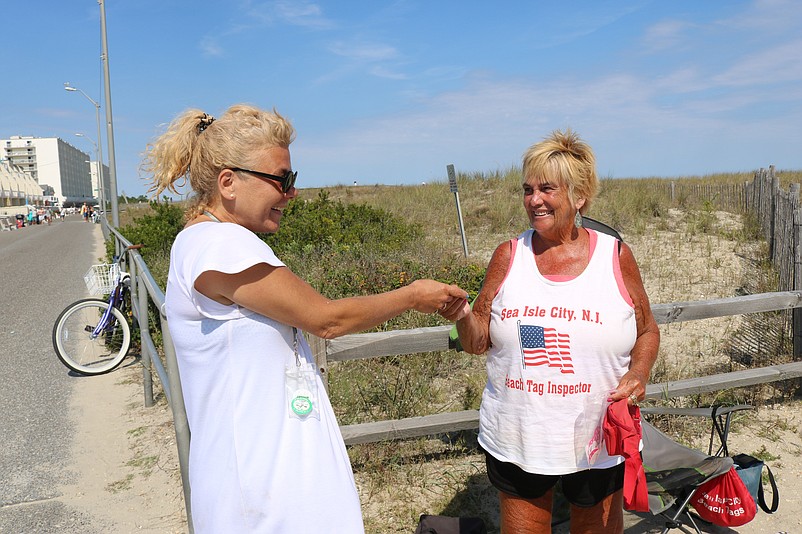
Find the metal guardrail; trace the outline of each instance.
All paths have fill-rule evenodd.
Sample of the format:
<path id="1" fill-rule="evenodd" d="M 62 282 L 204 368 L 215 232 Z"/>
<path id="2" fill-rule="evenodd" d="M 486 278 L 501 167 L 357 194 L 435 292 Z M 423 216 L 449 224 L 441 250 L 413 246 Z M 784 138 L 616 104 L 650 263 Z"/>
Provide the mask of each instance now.
<path id="1" fill-rule="evenodd" d="M 154 405 L 152 370 L 155 368 L 172 413 L 177 445 L 180 470 L 189 532 L 194 533 L 191 511 L 191 489 L 189 483 L 188 469 L 190 434 L 186 413 L 175 351 L 169 332 L 167 318 L 164 309 L 165 297 L 164 293 L 152 276 L 144 260 L 137 250 L 128 250 L 127 267 L 131 277 L 131 301 L 135 325 L 139 328 L 141 343 L 141 362 L 143 366 L 143 378 L 145 406 L 149 407 Z M 114 239 L 116 254 L 133 244 L 120 234 L 118 230 L 110 226 L 105 218 L 100 218 L 104 237 Z M 163 361 L 151 334 L 151 301 L 158 311 L 158 328 L 162 335 Z"/>

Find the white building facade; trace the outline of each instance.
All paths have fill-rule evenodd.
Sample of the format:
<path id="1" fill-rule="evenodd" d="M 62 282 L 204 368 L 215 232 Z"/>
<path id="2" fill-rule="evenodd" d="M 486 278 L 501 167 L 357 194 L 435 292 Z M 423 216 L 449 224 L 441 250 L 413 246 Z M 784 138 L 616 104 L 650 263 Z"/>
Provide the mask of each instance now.
<path id="1" fill-rule="evenodd" d="M 59 138 L 45 138 L 21 136 L 13 136 L 9 139 L 0 139 L 0 157 L 8 166 L 18 169 L 39 184 L 39 199 L 29 199 L 29 204 L 43 204 L 45 200 L 55 200 L 63 207 L 79 205 L 85 202 L 95 204 L 100 195 L 97 178 L 93 181 L 92 170 L 97 167 L 96 162 L 91 162 L 89 155 Z M 108 182 L 108 167 L 104 165 L 104 182 Z"/>
<path id="2" fill-rule="evenodd" d="M 42 188 L 29 176 L 18 167 L 10 165 L 7 161 L 0 160 L 0 215 L 28 214 L 28 206 L 43 204 L 45 199 Z"/>
<path id="3" fill-rule="evenodd" d="M 95 160 L 89 162 L 93 193 L 100 205 L 101 199 L 105 200 L 106 205 L 104 209 L 108 209 L 111 201 L 110 196 L 110 172 L 107 165 L 103 165 L 102 173 L 103 185 L 103 189 L 101 191 L 99 167 L 99 162 Z"/>

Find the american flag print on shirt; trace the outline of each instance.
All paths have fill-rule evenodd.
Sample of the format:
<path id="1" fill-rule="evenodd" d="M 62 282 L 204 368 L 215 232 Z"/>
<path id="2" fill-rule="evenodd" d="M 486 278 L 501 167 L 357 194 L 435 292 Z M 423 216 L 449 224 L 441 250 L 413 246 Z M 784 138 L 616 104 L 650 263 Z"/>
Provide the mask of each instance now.
<path id="1" fill-rule="evenodd" d="M 530 325 L 523 325 L 518 322 L 519 338 L 522 351 L 523 367 L 534 366 L 546 366 L 559 369 L 562 374 L 574 374 L 570 345 L 570 336 L 566 333 L 561 333 L 553 328 Z"/>

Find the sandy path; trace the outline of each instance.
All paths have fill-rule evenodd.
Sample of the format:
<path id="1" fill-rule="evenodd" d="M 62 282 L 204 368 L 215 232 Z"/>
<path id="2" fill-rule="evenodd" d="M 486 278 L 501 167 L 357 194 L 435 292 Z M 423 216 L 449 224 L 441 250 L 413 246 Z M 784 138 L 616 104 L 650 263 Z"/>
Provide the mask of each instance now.
<path id="1" fill-rule="evenodd" d="M 145 409 L 141 380 L 142 367 L 129 358 L 124 367 L 106 375 L 77 380 L 71 413 L 77 429 L 73 451 L 74 469 L 81 475 L 75 484 L 62 488 L 64 504 L 84 511 L 108 527 L 109 532 L 183 533 L 187 531 L 184 519 L 183 498 L 178 468 L 175 442 L 169 410 L 164 403 Z"/>

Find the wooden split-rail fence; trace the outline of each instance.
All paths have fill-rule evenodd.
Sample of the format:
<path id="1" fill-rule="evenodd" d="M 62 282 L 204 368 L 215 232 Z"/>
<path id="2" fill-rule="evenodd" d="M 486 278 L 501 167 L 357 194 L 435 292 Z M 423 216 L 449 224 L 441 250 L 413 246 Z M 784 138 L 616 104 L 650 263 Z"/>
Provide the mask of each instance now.
<path id="1" fill-rule="evenodd" d="M 749 211 L 758 219 L 770 248 L 772 262 L 780 275 L 780 292 L 704 301 L 653 305 L 652 310 L 658 323 L 663 324 L 725 316 L 782 310 L 792 310 L 793 362 L 647 386 L 646 399 L 667 399 L 802 377 L 802 210 L 799 206 L 799 184 L 792 184 L 788 192 L 781 191 L 775 170 L 772 166 L 756 173 L 753 182 L 743 186 L 709 187 L 691 191 L 698 198 L 708 195 L 719 203 L 726 200 L 730 208 Z M 350 335 L 333 340 L 314 338 L 310 340 L 321 373 L 327 377 L 329 362 L 449 350 L 449 326 L 398 331 Z M 416 437 L 478 428 L 478 410 L 464 410 L 396 420 L 371 422 L 340 427 L 347 445 Z M 678 194 L 676 187 L 671 185 L 671 197 Z"/>
<path id="2" fill-rule="evenodd" d="M 422 352 L 449 350 L 450 325 L 397 331 L 348 335 L 332 340 L 325 340 L 313 337 L 310 342 L 322 375 L 327 376 L 329 363 L 333 362 L 377 357 L 407 355 Z M 802 308 L 802 291 L 787 291 L 703 301 L 685 302 L 652 305 L 652 310 L 659 325 L 717 317 Z M 341 431 L 347 445 L 416 437 L 478 428 L 478 410 L 466 410 L 435 414 L 398 420 L 381 421 L 342 426 Z M 789 363 L 665 383 L 647 385 L 646 399 L 667 399 L 802 377 L 802 360 Z"/>

